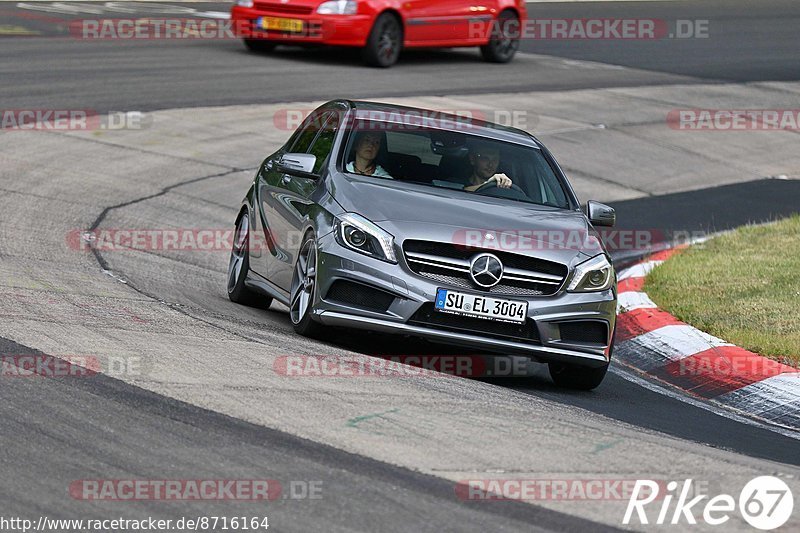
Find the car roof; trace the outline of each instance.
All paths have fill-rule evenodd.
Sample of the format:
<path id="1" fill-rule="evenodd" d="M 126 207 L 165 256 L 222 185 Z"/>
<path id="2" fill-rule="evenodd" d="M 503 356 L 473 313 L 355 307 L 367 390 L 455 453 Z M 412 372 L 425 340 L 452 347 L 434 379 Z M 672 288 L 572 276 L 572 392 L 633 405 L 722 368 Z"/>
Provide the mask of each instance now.
<path id="1" fill-rule="evenodd" d="M 378 102 L 358 100 L 337 100 L 329 103 L 341 103 L 357 113 L 359 118 L 366 120 L 377 120 L 387 122 L 401 122 L 409 117 L 420 117 L 420 125 L 424 119 L 424 126 L 450 131 L 457 131 L 501 141 L 517 143 L 538 148 L 543 148 L 541 144 L 534 136 L 523 130 L 494 123 L 477 118 L 439 111 L 421 108 Z"/>

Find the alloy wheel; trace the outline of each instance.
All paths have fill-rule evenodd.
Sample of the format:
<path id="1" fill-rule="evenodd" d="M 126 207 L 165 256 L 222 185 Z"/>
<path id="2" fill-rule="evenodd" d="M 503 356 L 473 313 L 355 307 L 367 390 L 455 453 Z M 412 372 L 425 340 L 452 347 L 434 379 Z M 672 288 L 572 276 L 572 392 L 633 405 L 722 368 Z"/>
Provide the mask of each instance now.
<path id="1" fill-rule="evenodd" d="M 244 214 L 240 219 L 237 225 L 234 241 L 229 262 L 227 290 L 229 294 L 233 292 L 242 273 L 242 268 L 244 264 L 247 251 L 248 238 L 249 232 L 249 222 L 248 217 Z"/>
<path id="2" fill-rule="evenodd" d="M 299 323 L 308 313 L 313 301 L 314 290 L 316 282 L 317 258 L 316 244 L 314 238 L 309 238 L 304 243 L 299 253 L 295 268 L 292 284 L 290 307 L 290 317 L 294 325 Z"/>

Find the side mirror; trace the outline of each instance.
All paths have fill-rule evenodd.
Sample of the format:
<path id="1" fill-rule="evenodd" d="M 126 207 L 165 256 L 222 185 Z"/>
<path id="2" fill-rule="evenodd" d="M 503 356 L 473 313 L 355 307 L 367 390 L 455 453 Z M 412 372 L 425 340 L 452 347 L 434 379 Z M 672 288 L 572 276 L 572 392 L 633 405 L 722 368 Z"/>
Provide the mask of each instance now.
<path id="1" fill-rule="evenodd" d="M 586 203 L 586 215 L 590 222 L 594 226 L 602 226 L 613 227 L 616 222 L 616 217 L 615 210 L 611 207 L 596 201 L 591 200 Z"/>
<path id="2" fill-rule="evenodd" d="M 316 156 L 312 154 L 302 153 L 286 153 L 281 158 L 278 164 L 278 170 L 286 173 L 303 177 L 312 178 L 316 177 L 313 173 L 314 166 L 316 162 Z"/>

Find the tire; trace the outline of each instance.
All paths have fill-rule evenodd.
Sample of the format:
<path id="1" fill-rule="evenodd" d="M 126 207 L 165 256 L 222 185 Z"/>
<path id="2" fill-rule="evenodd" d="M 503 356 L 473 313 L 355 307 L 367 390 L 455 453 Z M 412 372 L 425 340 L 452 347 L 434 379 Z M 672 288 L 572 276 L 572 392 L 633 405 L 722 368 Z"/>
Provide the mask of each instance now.
<path id="1" fill-rule="evenodd" d="M 258 53 L 268 53 L 273 51 L 277 45 L 273 42 L 264 39 L 244 38 L 243 40 L 245 45 L 250 51 Z"/>
<path id="2" fill-rule="evenodd" d="M 389 13 L 383 13 L 376 20 L 374 24 L 362 53 L 365 62 L 371 66 L 385 68 L 389 67 L 397 62 L 403 45 L 403 30 L 400 21 L 393 15 Z"/>
<path id="3" fill-rule="evenodd" d="M 317 274 L 318 255 L 316 241 L 313 233 L 309 232 L 304 239 L 297 258 L 291 283 L 289 313 L 291 321 L 295 331 L 302 336 L 318 339 L 324 337 L 325 327 L 313 319 L 313 308 L 317 287 L 316 272 Z"/>
<path id="4" fill-rule="evenodd" d="M 518 16 L 511 11 L 502 11 L 496 20 L 492 22 L 492 31 L 489 42 L 480 48 L 482 56 L 486 61 L 496 63 L 507 63 L 511 61 L 518 50 L 520 41 L 519 36 L 521 29 Z M 515 28 L 516 33 L 516 37 L 508 33 Z M 511 24 L 511 28 L 507 27 Z"/>
<path id="5" fill-rule="evenodd" d="M 270 307 L 273 299 L 252 291 L 246 287 L 245 280 L 249 271 L 249 216 L 246 210 L 240 216 L 237 221 L 228 269 L 227 288 L 228 297 L 232 301 L 239 304 L 266 309 Z"/>
<path id="6" fill-rule="evenodd" d="M 548 363 L 549 374 L 557 386 L 565 388 L 580 390 L 591 390 L 599 386 L 602 382 L 607 372 L 610 363 L 607 363 L 601 367 L 594 368 L 558 363 Z"/>

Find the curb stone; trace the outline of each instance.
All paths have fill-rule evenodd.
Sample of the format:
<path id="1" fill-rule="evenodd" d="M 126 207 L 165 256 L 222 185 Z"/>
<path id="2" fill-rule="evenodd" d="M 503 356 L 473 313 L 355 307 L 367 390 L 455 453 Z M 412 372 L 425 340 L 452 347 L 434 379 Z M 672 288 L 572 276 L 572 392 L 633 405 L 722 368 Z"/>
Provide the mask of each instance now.
<path id="1" fill-rule="evenodd" d="M 618 318 L 614 357 L 642 373 L 681 389 L 691 395 L 783 427 L 800 431 L 800 369 L 758 355 L 694 328 L 657 307 L 643 290 L 644 281 L 650 271 L 686 247 L 680 246 L 658 252 L 618 273 Z"/>

